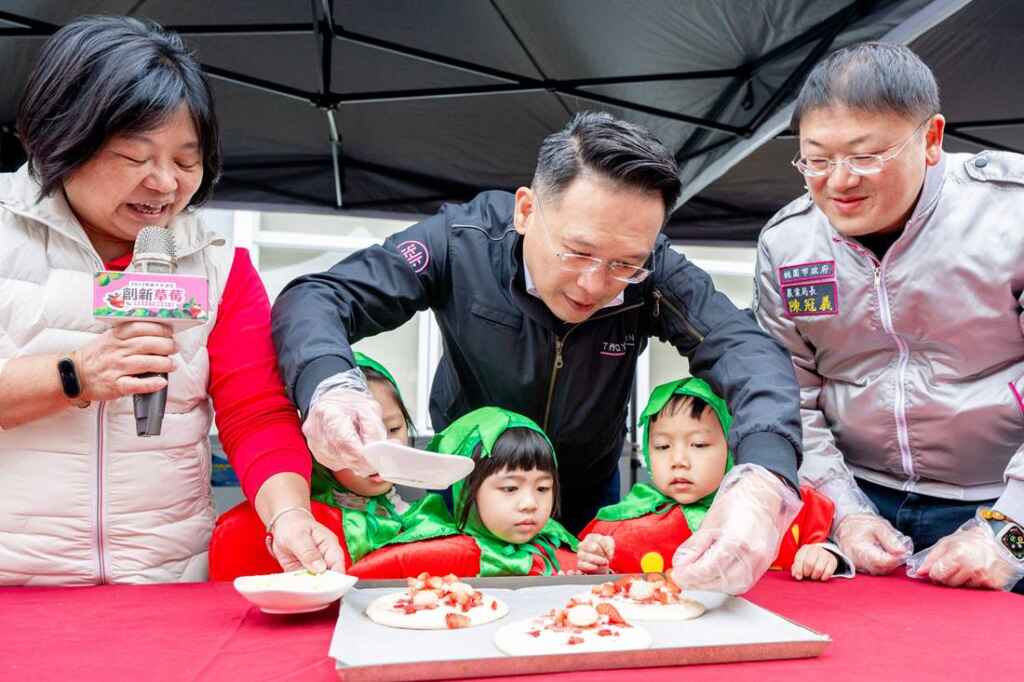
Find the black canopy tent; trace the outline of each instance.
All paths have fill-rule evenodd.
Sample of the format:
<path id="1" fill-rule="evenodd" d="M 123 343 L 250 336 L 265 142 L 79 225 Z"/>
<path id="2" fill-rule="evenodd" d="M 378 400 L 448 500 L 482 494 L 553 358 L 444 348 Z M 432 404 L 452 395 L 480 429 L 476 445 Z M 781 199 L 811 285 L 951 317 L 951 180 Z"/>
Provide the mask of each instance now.
<path id="1" fill-rule="evenodd" d="M 787 166 L 797 147 L 788 125 L 792 99 L 811 66 L 833 48 L 879 38 L 909 44 L 934 68 L 942 88 L 949 150 L 1007 149 L 1024 152 L 1024 96 L 1013 88 L 1021 60 L 1014 52 L 1024 31 L 1024 4 L 1017 0 L 379 0 L 289 2 L 265 0 L 0 0 L 0 170 L 13 170 L 25 160 L 13 130 L 17 102 L 42 41 L 64 23 L 85 13 L 144 15 L 180 32 L 196 49 L 215 89 L 223 131 L 225 168 L 213 205 L 295 211 L 430 214 L 444 201 L 463 201 L 482 189 L 512 188 L 529 183 L 538 143 L 580 109 L 604 109 L 654 130 L 680 160 L 685 193 L 666 230 L 679 242 L 751 244 L 769 215 L 802 191 L 800 177 Z"/>
<path id="2" fill-rule="evenodd" d="M 87 13 L 118 13 L 149 17 L 181 32 L 196 49 L 213 82 L 222 121 L 226 164 L 215 202 L 291 209 L 431 213 L 443 201 L 461 201 L 486 188 L 512 188 L 529 182 L 538 143 L 577 110 L 599 108 L 650 127 L 678 155 L 687 192 L 668 229 L 673 239 L 752 242 L 765 218 L 800 191 L 799 178 L 786 167 L 796 145 L 786 130 L 788 105 L 810 67 L 827 51 L 855 42 L 880 38 L 910 43 L 937 69 L 952 122 L 950 148 L 977 148 L 975 137 L 985 135 L 988 147 L 1024 149 L 1024 108 L 1020 94 L 1004 92 L 998 76 L 1015 66 L 1010 37 L 1024 29 L 1024 5 L 1013 0 L 727 0 L 723 1 L 495 0 L 248 2 L 241 0 L 202 2 L 167 0 L 0 0 L 0 164 L 8 171 L 23 159 L 13 131 L 17 100 L 43 39 L 72 18 Z"/>
<path id="3" fill-rule="evenodd" d="M 946 151 L 976 153 L 984 149 L 1008 150 L 1024 154 L 1024 94 L 1016 85 L 1016 76 L 1024 65 L 1019 48 L 1024 31 L 1024 4 L 1013 0 L 975 0 L 954 11 L 940 23 L 922 33 L 905 24 L 908 33 L 918 33 L 917 37 L 906 41 L 899 33 L 894 37 L 914 49 L 936 73 L 947 123 L 944 145 Z M 798 147 L 794 133 L 788 129 L 792 106 L 783 107 L 772 121 L 767 121 L 757 135 L 734 145 L 718 159 L 708 163 L 703 172 L 685 187 L 683 202 L 673 218 L 683 228 L 674 232 L 678 238 L 694 242 L 727 241 L 754 242 L 762 225 L 775 211 L 803 191 L 802 178 L 788 167 Z"/>

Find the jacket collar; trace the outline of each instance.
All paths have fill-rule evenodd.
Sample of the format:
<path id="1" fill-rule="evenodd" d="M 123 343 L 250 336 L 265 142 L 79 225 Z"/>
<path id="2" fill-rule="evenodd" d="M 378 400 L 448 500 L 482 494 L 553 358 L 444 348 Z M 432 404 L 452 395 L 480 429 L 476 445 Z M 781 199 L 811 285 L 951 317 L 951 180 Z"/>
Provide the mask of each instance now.
<path id="1" fill-rule="evenodd" d="M 503 281 L 508 282 L 508 290 L 512 304 L 526 315 L 546 328 L 555 332 L 560 332 L 566 324 L 555 316 L 540 298 L 528 293 L 525 277 L 525 271 L 522 236 L 515 232 L 514 238 L 510 240 L 509 246 L 505 249 L 507 268 L 503 275 Z"/>
<path id="2" fill-rule="evenodd" d="M 939 200 L 945 182 L 946 172 L 946 153 L 941 151 L 939 161 L 936 165 L 927 167 L 924 183 L 916 205 L 904 229 L 904 234 L 913 234 L 926 222 L 933 212 Z"/>
<path id="3" fill-rule="evenodd" d="M 20 215 L 43 224 L 52 230 L 78 243 L 84 248 L 95 254 L 95 250 L 85 231 L 69 206 L 63 191 L 57 191 L 38 200 L 40 185 L 29 173 L 27 162 L 16 172 L 7 176 L 7 183 L 0 183 L 0 204 L 5 205 Z M 169 226 L 174 235 L 177 256 L 181 258 L 189 256 L 211 245 L 223 245 L 227 241 L 219 233 L 206 229 L 193 211 L 187 209 L 174 218 Z"/>

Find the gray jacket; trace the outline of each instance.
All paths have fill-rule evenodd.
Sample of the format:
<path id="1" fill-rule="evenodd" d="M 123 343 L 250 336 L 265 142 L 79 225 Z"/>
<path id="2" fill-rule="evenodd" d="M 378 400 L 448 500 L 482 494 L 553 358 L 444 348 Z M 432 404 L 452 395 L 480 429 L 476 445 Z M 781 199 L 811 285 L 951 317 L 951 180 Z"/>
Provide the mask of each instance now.
<path id="1" fill-rule="evenodd" d="M 872 252 L 836 231 L 807 194 L 794 200 L 769 221 L 760 235 L 754 306 L 760 324 L 791 351 L 801 391 L 804 456 L 800 477 L 835 500 L 838 517 L 863 509 L 863 500 L 850 473 L 878 484 L 944 498 L 972 501 L 1000 497 L 996 506 L 1012 518 L 1024 520 L 1024 377 L 1024 224 L 1024 155 L 985 151 L 975 156 L 944 153 L 939 164 L 928 169 L 922 194 L 902 234 L 879 263 Z"/>

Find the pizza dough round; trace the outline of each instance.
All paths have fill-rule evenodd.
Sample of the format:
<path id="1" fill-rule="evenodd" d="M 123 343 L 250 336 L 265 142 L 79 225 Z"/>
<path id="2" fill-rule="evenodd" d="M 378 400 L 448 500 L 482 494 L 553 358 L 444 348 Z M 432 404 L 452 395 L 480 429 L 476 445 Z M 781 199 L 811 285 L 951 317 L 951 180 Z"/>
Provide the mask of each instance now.
<path id="1" fill-rule="evenodd" d="M 436 608 L 419 610 L 410 614 L 395 604 L 409 599 L 409 593 L 404 591 L 383 595 L 376 599 L 367 607 L 366 614 L 374 622 L 389 627 L 409 629 L 449 629 L 447 618 L 448 614 L 459 614 L 470 618 L 467 628 L 495 621 L 507 615 L 509 607 L 499 599 L 484 595 L 482 604 L 465 611 L 460 607 L 447 605 L 440 602 Z"/>
<path id="2" fill-rule="evenodd" d="M 646 575 L 642 576 L 628 575 L 611 582 L 604 583 L 592 587 L 590 592 L 575 596 L 576 601 L 592 600 L 595 604 L 602 602 L 612 605 L 624 619 L 642 621 L 680 621 L 699 617 L 707 610 L 701 602 L 685 596 L 680 589 L 665 576 Z"/>
<path id="3" fill-rule="evenodd" d="M 595 603 L 604 602 L 611 604 L 617 609 L 623 618 L 629 621 L 680 621 L 696 618 L 704 614 L 706 610 L 705 606 L 699 601 L 685 597 L 678 597 L 678 601 L 666 604 L 658 603 L 640 603 L 626 596 L 602 597 L 588 592 L 578 595 L 577 599 L 591 598 Z"/>
<path id="4" fill-rule="evenodd" d="M 514 656 L 522 656 L 601 652 L 650 648 L 653 637 L 644 629 L 634 626 L 627 627 L 610 625 L 580 630 L 569 628 L 558 631 L 545 627 L 551 620 L 542 617 L 512 622 L 497 630 L 494 637 L 495 646 L 503 653 Z M 570 637 L 581 641 L 570 644 Z M 601 635 L 601 630 L 611 634 Z"/>

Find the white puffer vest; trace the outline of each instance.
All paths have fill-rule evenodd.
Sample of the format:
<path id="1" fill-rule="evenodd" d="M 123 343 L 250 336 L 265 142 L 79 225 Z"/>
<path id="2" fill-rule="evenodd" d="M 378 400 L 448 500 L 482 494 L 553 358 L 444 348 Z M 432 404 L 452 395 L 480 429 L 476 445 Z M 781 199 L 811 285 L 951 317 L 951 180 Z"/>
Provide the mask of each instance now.
<path id="1" fill-rule="evenodd" d="M 205 325 L 177 333 L 177 369 L 169 375 L 168 401 L 161 436 L 137 438 L 131 397 L 67 410 L 0 432 L 0 585 L 89 584 L 116 582 L 200 581 L 207 577 L 207 547 L 215 518 L 210 487 L 211 454 L 208 435 L 213 413 L 208 393 L 209 363 L 206 346 L 235 253 L 222 236 L 206 230 L 192 213 L 183 213 L 171 222 L 179 256 L 178 273 L 206 276 L 209 281 L 211 318 Z M 104 265 L 60 192 L 37 203 L 39 187 L 23 167 L 15 174 L 0 174 L 0 371 L 5 360 L 31 354 L 72 352 L 108 328 L 91 317 L 92 274 Z"/>

